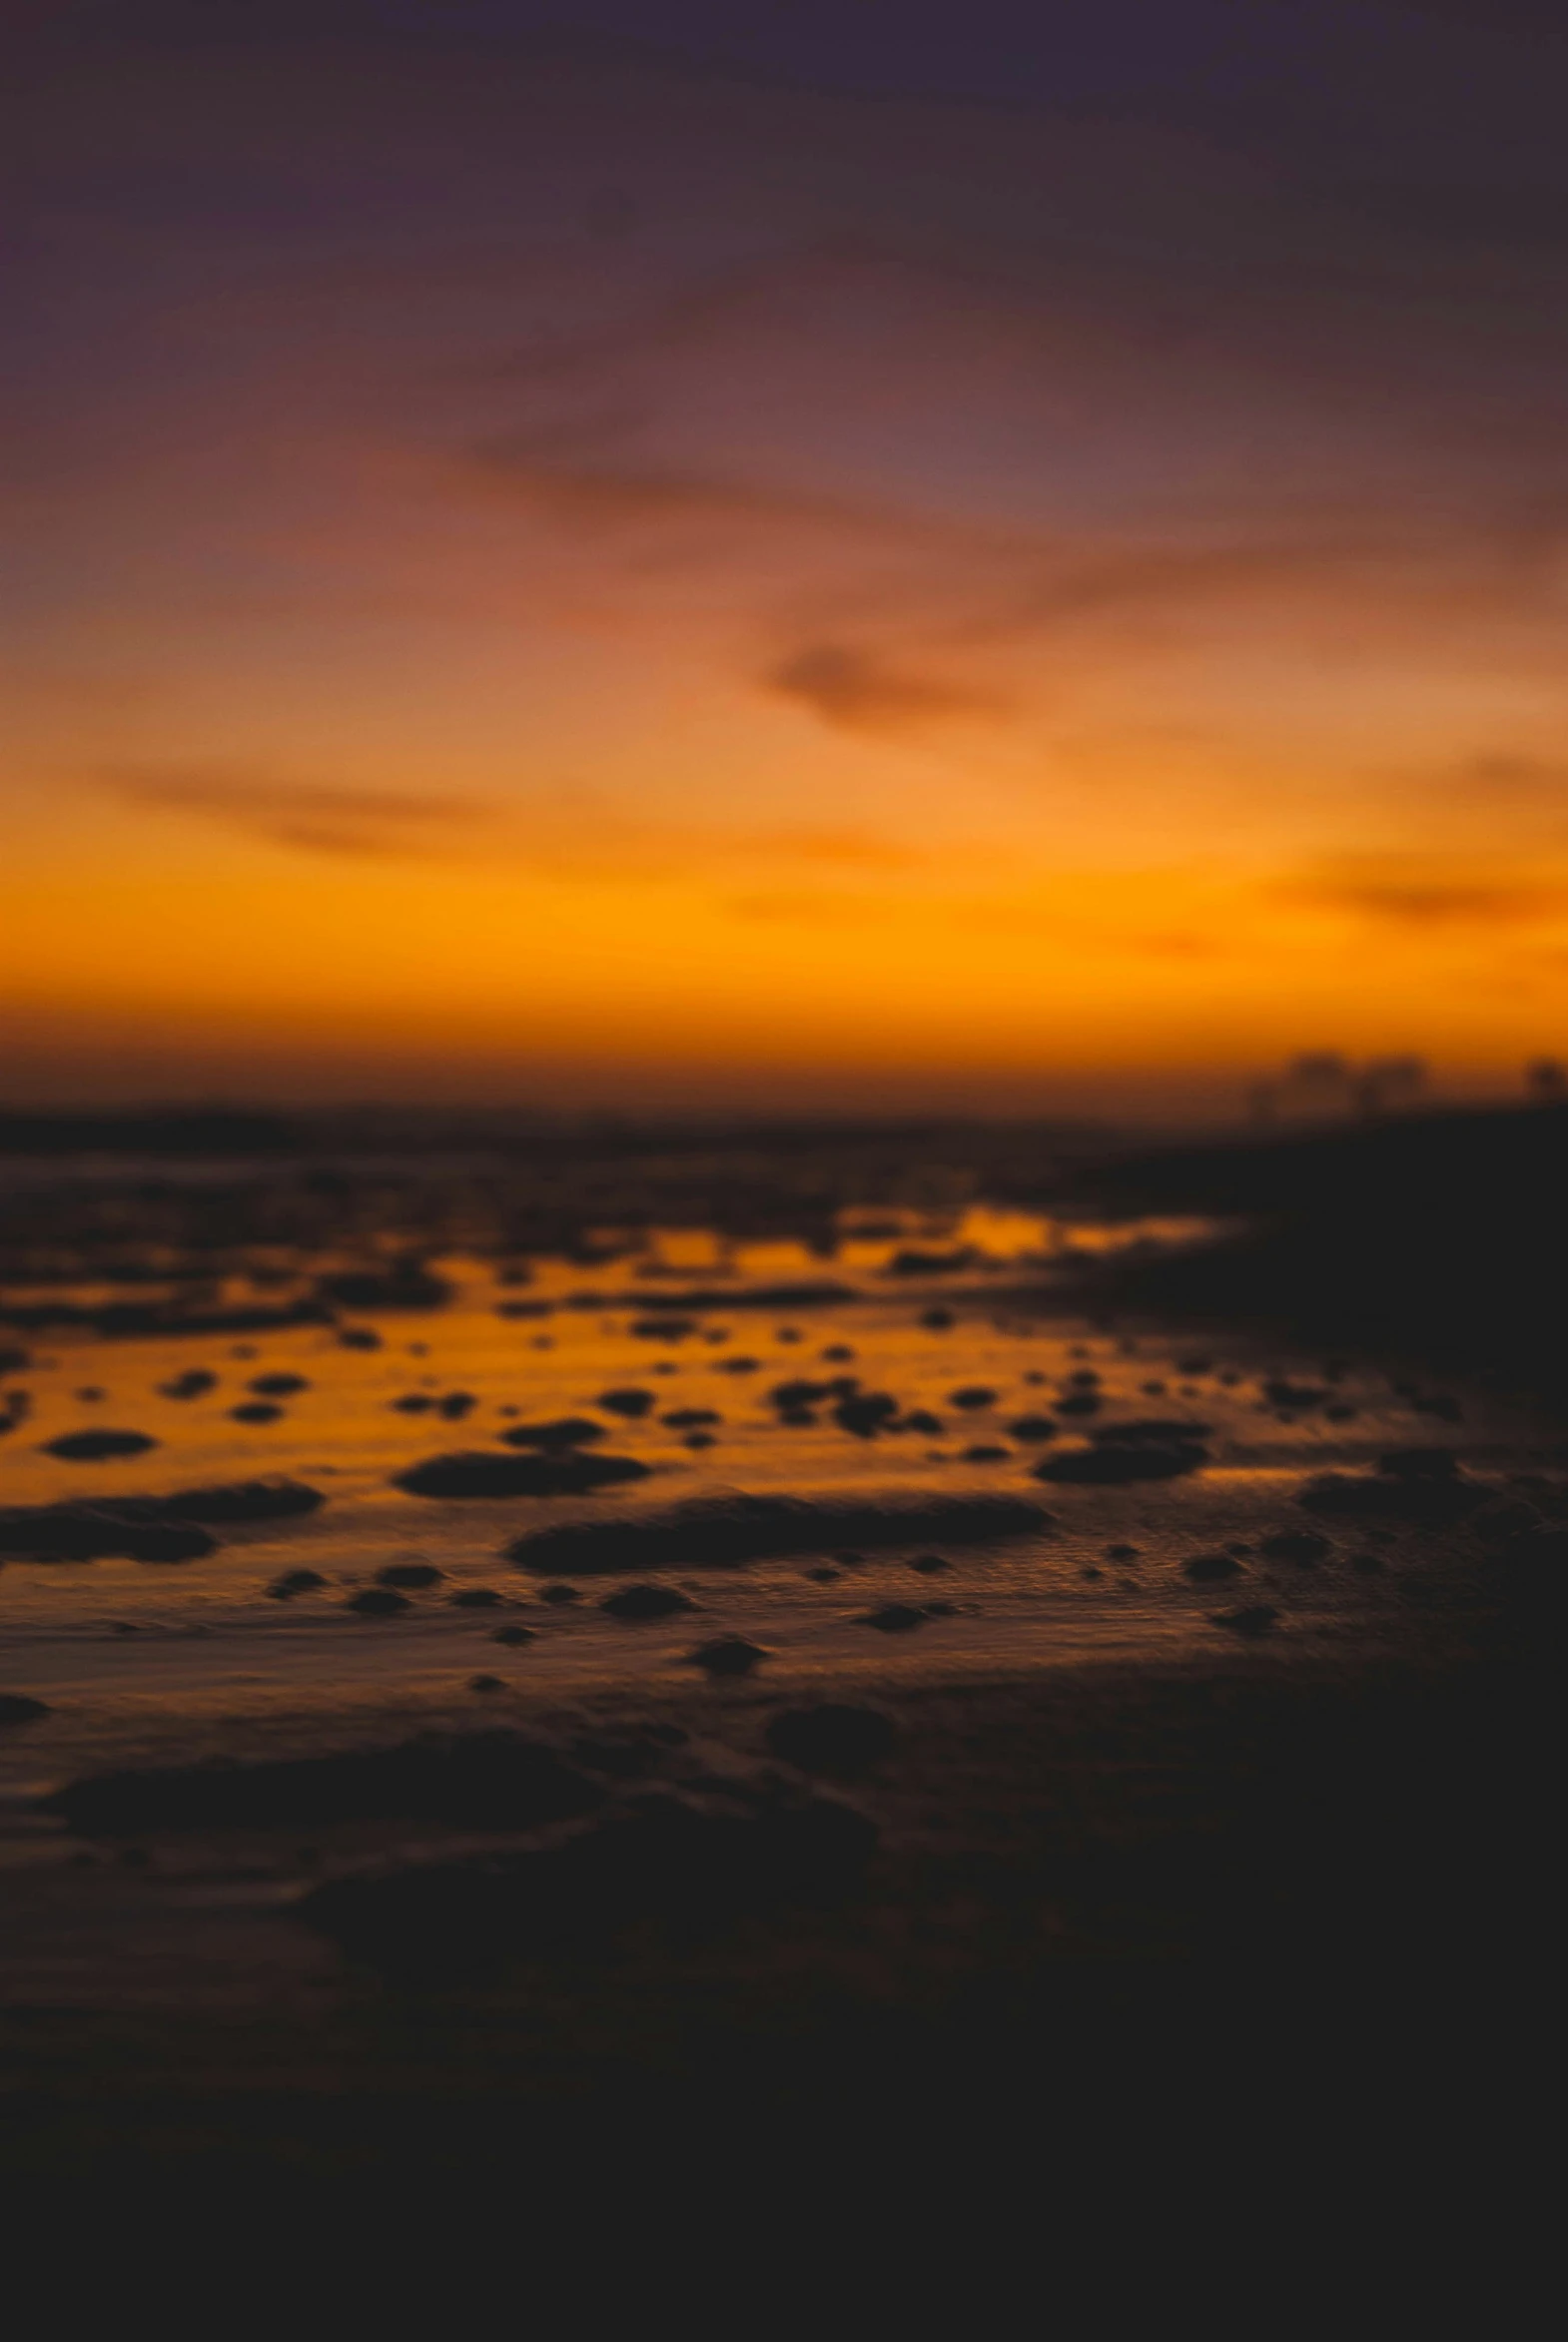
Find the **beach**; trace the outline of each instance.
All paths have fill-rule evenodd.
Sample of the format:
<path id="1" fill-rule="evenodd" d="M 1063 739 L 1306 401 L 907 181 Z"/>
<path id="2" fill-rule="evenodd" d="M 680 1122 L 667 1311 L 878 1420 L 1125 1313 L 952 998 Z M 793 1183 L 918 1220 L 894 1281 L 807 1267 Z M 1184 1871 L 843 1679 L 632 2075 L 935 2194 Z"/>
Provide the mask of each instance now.
<path id="1" fill-rule="evenodd" d="M 69 1276 L 7 1285 L 11 1427 L 3 1451 L 5 2009 L 11 2167 L 44 2176 L 136 2159 L 369 2175 L 415 2150 L 458 2165 L 614 2107 L 659 2083 L 682 2119 L 717 2094 L 769 2120 L 865 2087 L 893 2107 L 909 2062 L 961 2096 L 999 2086 L 994 2049 L 1079 2080 L 1142 2039 L 1157 2069 L 1186 2034 L 1169 2010 L 1196 1995 L 1223 2042 L 1310 1975 L 1314 2005 L 1391 1960 L 1438 1973 L 1496 1953 L 1498 1918 L 1528 1894 L 1517 1851 L 1544 1790 L 1528 1676 L 1529 1550 L 1552 1551 L 1568 1512 L 1568 1463 L 1548 1403 L 1355 1355 L 1315 1356 L 1252 1324 L 1194 1330 L 1086 1302 L 1084 1269 L 1164 1273 L 1215 1236 L 1211 1219 L 1067 1215 L 1010 1201 L 843 1205 L 832 1241 L 693 1226 L 576 1240 L 600 1259 L 409 1244 L 407 1171 L 374 1243 L 272 1245 L 220 1276 L 145 1278 L 126 1324 L 126 1234 L 80 1242 Z M 277 1208 L 277 1171 L 250 1179 Z"/>

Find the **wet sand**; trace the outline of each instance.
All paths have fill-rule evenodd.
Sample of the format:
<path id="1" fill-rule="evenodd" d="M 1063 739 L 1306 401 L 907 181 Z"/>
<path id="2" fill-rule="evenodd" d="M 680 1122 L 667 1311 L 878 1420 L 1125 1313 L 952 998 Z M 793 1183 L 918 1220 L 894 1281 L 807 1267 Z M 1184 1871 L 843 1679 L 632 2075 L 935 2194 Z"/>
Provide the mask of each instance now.
<path id="1" fill-rule="evenodd" d="M 664 2123 L 832 2126 L 834 2106 L 873 2101 L 891 2132 L 940 2104 L 978 2121 L 1048 2077 L 1081 2111 L 1195 2054 L 1236 2083 L 1259 2025 L 1278 2051 L 1369 2020 L 1413 2026 L 1462 1972 L 1492 1980 L 1529 1946 L 1551 1735 L 1539 1672 L 1554 1613 L 1540 1570 L 1568 1518 L 1568 1466 L 1550 1406 L 1233 1326 L 1196 1336 L 1147 1313 L 1092 1323 L 1072 1287 L 1085 1253 L 1114 1243 L 1154 1260 L 1192 1228 L 1059 1222 L 1009 1203 L 842 1226 L 833 1247 L 689 1227 L 629 1243 L 592 1273 L 566 1255 L 419 1250 L 378 1270 L 299 1244 L 263 1264 L 279 1309 L 330 1291 L 327 1313 L 233 1332 L 101 1330 L 87 1256 L 48 1284 L 10 1284 L 12 1426 L 0 1451 L 4 1833 L 8 2167 L 50 2178 L 148 2166 L 371 2177 L 408 2164 L 519 2169 L 655 2100 Z M 641 1473 L 557 1493 L 418 1494 L 419 1467 L 456 1453 L 512 1467 L 618 1457 Z M 255 1261 L 201 1301 L 207 1316 L 262 1306 Z M 72 1445 L 103 1428 L 156 1443 L 91 1457 Z"/>

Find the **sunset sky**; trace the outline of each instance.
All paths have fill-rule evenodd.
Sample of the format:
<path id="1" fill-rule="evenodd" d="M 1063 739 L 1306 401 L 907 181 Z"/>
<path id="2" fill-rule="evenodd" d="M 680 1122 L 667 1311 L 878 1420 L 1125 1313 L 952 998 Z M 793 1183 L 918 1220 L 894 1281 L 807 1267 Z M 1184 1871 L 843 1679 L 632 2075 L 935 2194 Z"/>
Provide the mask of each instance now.
<path id="1" fill-rule="evenodd" d="M 1214 1100 L 1298 1049 L 1426 1053 L 1456 1091 L 1515 1088 L 1526 1056 L 1568 1049 L 1568 20 L 1561 7 L 1306 0 L 972 1 L 850 0 L 85 7 L 32 0 L 2 136 L 13 247 L 3 335 L 5 841 L 0 861 L 0 1097 L 524 1098 L 552 1105 L 1163 1106 Z"/>

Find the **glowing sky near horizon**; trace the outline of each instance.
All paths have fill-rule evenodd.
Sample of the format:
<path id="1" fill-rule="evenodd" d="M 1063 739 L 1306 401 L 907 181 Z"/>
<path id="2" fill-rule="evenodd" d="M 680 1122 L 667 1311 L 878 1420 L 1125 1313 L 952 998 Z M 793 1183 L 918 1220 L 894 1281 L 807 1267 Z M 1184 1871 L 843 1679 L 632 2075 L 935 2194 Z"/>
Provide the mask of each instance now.
<path id="1" fill-rule="evenodd" d="M 941 66 L 886 76 L 827 47 L 760 59 L 702 45 L 679 9 L 663 50 L 649 0 L 646 46 L 497 36 L 462 39 L 352 10 L 329 43 L 277 19 L 271 39 L 65 37 L 51 8 L 7 143 L 18 301 L 6 333 L 5 839 L 0 871 L 0 1095 L 527 1096 L 553 1101 L 1050 1104 L 1193 1094 L 1306 1048 L 1422 1052 L 1481 1086 L 1568 1042 L 1568 169 L 1559 132 L 1568 46 L 1528 10 L 1355 10 L 1266 8 L 1274 46 L 1104 87 L 1037 52 L 1014 97 Z"/>

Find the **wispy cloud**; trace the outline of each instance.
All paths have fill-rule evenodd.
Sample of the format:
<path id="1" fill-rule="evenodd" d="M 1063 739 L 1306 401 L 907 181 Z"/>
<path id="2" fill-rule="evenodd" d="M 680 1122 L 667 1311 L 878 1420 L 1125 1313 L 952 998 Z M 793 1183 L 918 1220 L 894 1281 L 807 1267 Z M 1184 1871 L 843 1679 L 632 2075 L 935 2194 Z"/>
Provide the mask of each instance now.
<path id="1" fill-rule="evenodd" d="M 931 522 L 896 505 L 798 488 L 723 471 L 708 472 L 665 461 L 612 460 L 606 452 L 592 461 L 579 451 L 574 460 L 549 443 L 548 434 L 525 432 L 478 441 L 459 456 L 459 475 L 469 487 L 487 485 L 556 524 L 590 530 L 667 528 L 719 522 L 776 532 L 779 528 L 849 530 L 859 534 L 929 532 Z"/>
<path id="2" fill-rule="evenodd" d="M 592 585 L 613 606 L 668 622 L 670 578 L 680 575 L 718 622 L 796 641 L 764 671 L 764 685 L 844 729 L 887 730 L 939 718 L 1025 716 L 1044 690 L 1101 664 L 1176 654 L 1211 662 L 1215 627 L 1234 632 L 1243 648 L 1269 638 L 1288 651 L 1364 660 L 1369 646 L 1428 649 L 1435 633 L 1463 632 L 1465 662 L 1542 665 L 1555 641 L 1556 577 L 1567 526 L 1523 543 L 1510 512 L 1421 510 L 1403 503 L 1219 502 L 1139 526 L 956 509 L 881 485 L 856 491 L 784 478 L 754 455 L 693 462 L 650 450 L 643 417 L 585 416 L 557 431 L 548 423 L 471 443 L 441 463 L 466 494 L 498 499 L 598 565 Z M 1003 686 L 980 668 L 1000 660 L 1020 671 Z"/>
<path id="3" fill-rule="evenodd" d="M 1389 854 L 1340 855 L 1280 882 L 1271 892 L 1280 903 L 1347 913 L 1393 928 L 1427 930 L 1444 927 L 1506 930 L 1568 919 L 1568 875 L 1542 879 L 1507 870 L 1478 868 L 1471 858 Z"/>
<path id="4" fill-rule="evenodd" d="M 807 241 L 784 250 L 709 270 L 628 315 L 601 325 L 565 332 L 549 332 L 487 360 L 481 370 L 485 379 L 521 385 L 592 380 L 607 372 L 619 376 L 628 366 L 701 347 L 730 329 L 777 319 L 780 300 L 818 284 L 837 256 L 837 247 Z"/>
<path id="5" fill-rule="evenodd" d="M 586 792 L 558 792 L 541 799 L 505 802 L 437 792 L 362 788 L 291 779 L 255 767 L 128 764 L 99 769 L 88 777 L 125 803 L 156 813 L 182 814 L 298 851 L 332 856 L 482 860 L 488 865 L 576 879 L 662 879 L 710 874 L 724 880 L 746 867 L 889 876 L 921 869 L 931 858 L 920 848 L 865 826 L 786 821 L 749 826 L 712 820 L 649 816 Z"/>
<path id="6" fill-rule="evenodd" d="M 154 810 L 190 813 L 277 845 L 330 856 L 425 856 L 449 851 L 471 828 L 494 820 L 494 806 L 462 796 L 354 788 L 281 778 L 258 768 L 132 766 L 103 769 L 95 778 L 125 802 Z"/>

